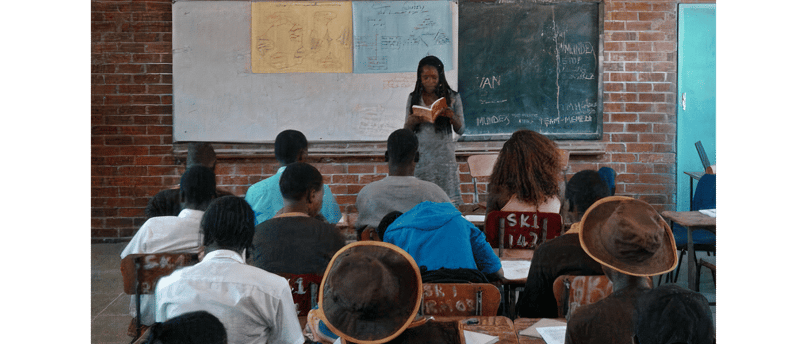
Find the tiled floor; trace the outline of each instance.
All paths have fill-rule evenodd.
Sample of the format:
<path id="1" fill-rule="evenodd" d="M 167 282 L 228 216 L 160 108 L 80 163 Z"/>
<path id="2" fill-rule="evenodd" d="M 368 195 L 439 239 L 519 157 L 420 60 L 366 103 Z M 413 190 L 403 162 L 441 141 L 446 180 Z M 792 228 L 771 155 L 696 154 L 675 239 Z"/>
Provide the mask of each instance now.
<path id="1" fill-rule="evenodd" d="M 128 312 L 129 301 L 130 297 L 123 293 L 120 269 L 120 253 L 127 243 L 117 243 L 115 244 L 91 244 L 91 343 L 95 344 L 110 343 L 128 343 L 133 339 L 126 335 L 126 330 L 131 318 Z M 703 268 L 700 280 L 700 290 L 711 302 L 715 302 L 715 290 L 710 272 Z M 678 284 L 687 287 L 687 275 L 683 265 L 681 269 Z M 705 252 L 699 252 L 698 257 L 704 256 Z M 715 317 L 715 306 L 713 306 L 714 315 Z"/>

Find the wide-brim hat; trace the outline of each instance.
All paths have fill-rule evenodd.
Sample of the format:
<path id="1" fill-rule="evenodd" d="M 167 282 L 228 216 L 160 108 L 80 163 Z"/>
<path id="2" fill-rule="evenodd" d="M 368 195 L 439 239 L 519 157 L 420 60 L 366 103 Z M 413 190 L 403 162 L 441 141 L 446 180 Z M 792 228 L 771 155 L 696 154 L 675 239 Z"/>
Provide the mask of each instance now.
<path id="1" fill-rule="evenodd" d="M 598 200 L 586 211 L 581 221 L 580 244 L 587 254 L 598 262 L 628 275 L 641 276 L 654 276 L 673 270 L 677 264 L 677 252 L 672 232 L 667 223 L 652 206 L 643 201 L 621 196 L 610 196 Z"/>
<path id="2" fill-rule="evenodd" d="M 357 343 L 382 343 L 390 341 L 399 335 L 411 325 L 419 311 L 422 294 L 422 281 L 419 268 L 414 260 L 407 252 L 392 244 L 374 241 L 360 241 L 345 246 L 334 255 L 327 267 L 319 290 L 318 315 L 332 332 L 346 340 Z"/>

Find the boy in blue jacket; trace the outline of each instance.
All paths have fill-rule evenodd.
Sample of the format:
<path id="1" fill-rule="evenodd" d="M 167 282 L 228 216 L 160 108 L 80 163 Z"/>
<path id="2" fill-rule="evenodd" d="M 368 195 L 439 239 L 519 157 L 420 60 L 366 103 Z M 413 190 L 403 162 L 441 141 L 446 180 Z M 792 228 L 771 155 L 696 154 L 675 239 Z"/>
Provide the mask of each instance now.
<path id="1" fill-rule="evenodd" d="M 442 268 L 451 269 L 474 269 L 479 270 L 487 276 L 490 281 L 502 280 L 504 276 L 500 260 L 486 240 L 484 233 L 471 223 L 463 218 L 462 214 L 450 203 L 438 203 L 426 201 L 417 205 L 397 218 L 385 231 L 383 241 L 398 246 L 410 254 L 421 268 L 425 266 L 428 272 Z"/>

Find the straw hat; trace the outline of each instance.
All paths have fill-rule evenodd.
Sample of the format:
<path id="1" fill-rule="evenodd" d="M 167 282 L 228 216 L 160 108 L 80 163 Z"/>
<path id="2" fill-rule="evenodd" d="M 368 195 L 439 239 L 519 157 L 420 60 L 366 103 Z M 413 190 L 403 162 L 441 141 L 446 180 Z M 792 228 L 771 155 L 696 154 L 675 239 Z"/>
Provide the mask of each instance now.
<path id="1" fill-rule="evenodd" d="M 387 342 L 397 337 L 412 324 L 419 310 L 422 296 L 422 282 L 419 268 L 414 260 L 407 252 L 392 244 L 374 241 L 363 241 L 350 244 L 341 249 L 335 254 L 327 267 L 319 292 L 319 304 L 318 315 L 330 330 L 344 339 L 352 342 L 373 344 Z"/>
<path id="2" fill-rule="evenodd" d="M 650 276 L 662 274 L 675 269 L 677 262 L 677 253 L 672 231 L 664 219 L 646 202 L 622 196 L 611 196 L 598 200 L 586 211 L 581 222 L 580 243 L 587 254 L 598 262 L 628 275 L 641 276 Z"/>

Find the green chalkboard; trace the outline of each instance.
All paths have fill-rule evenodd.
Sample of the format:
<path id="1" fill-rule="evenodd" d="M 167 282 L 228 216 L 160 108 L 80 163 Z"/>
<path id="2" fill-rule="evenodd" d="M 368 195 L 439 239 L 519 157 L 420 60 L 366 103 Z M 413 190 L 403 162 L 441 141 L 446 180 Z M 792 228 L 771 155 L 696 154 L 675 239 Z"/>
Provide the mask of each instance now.
<path id="1" fill-rule="evenodd" d="M 459 88 L 463 101 L 466 130 L 461 140 L 482 140 L 501 139 L 519 129 L 531 129 L 554 139 L 600 139 L 602 135 L 602 11 L 601 4 L 596 2 L 544 3 L 494 3 L 461 1 L 459 5 Z"/>

